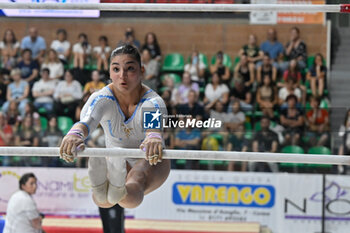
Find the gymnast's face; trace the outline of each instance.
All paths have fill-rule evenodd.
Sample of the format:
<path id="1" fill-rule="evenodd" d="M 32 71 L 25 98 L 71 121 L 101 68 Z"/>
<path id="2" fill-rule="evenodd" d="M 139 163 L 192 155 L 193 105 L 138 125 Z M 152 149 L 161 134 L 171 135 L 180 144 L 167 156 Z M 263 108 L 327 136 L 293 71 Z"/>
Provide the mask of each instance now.
<path id="1" fill-rule="evenodd" d="M 141 83 L 143 72 L 143 70 L 137 60 L 132 57 L 128 55 L 117 55 L 112 59 L 110 67 L 110 78 L 112 79 L 113 85 L 118 91 L 123 92 L 131 92 L 137 88 Z"/>

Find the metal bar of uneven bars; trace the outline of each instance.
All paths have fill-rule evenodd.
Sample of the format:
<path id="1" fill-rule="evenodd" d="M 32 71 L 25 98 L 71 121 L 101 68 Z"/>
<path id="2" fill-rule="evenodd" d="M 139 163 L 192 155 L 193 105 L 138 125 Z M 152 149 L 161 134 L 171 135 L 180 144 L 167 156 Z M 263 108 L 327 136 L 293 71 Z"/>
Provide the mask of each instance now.
<path id="1" fill-rule="evenodd" d="M 339 4 L 341 5 L 333 4 L 326 5 L 310 4 L 163 4 L 145 3 L 147 4 L 139 3 L 89 3 L 85 4 L 67 3 L 17 3 L 8 3 L 0 2 L 0 9 L 47 9 L 70 10 L 90 10 L 113 11 L 150 11 L 183 12 L 240 12 L 263 11 L 295 12 L 332 12 L 336 13 L 343 12 L 349 12 L 350 8 L 349 4 Z"/>
<path id="2" fill-rule="evenodd" d="M 164 157 L 162 158 L 169 159 L 204 160 L 217 160 L 234 161 L 267 162 L 293 163 L 322 164 L 337 164 L 350 165 L 350 156 L 328 155 L 300 154 L 269 153 L 249 152 L 219 151 L 189 150 L 164 150 Z M 113 148 L 87 148 L 86 150 L 78 154 L 78 157 L 114 157 L 116 156 L 126 158 L 144 158 L 144 153 L 139 149 Z M 41 156 L 55 157 L 59 156 L 59 148 L 55 147 L 0 147 L 0 155 L 5 156 Z"/>

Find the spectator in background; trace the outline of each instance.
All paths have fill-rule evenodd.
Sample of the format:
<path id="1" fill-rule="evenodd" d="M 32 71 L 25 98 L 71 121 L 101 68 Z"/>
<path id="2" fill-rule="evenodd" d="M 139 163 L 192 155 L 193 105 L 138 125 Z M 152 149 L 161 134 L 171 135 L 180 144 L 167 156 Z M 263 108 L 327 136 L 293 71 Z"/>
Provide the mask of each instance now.
<path id="1" fill-rule="evenodd" d="M 302 70 L 306 68 L 307 53 L 307 49 L 306 45 L 300 38 L 300 32 L 299 28 L 295 27 L 293 27 L 290 32 L 290 41 L 286 44 L 285 51 L 285 55 L 288 61 L 284 62 L 284 64 L 282 68 L 282 70 L 286 70 L 290 61 L 293 59 L 297 60 L 298 67 Z"/>
<path id="2" fill-rule="evenodd" d="M 240 77 L 243 78 L 244 84 L 247 88 L 251 89 L 253 84 L 255 80 L 255 71 L 254 64 L 249 62 L 247 54 L 243 53 L 240 58 L 240 60 L 238 64 L 236 66 L 234 70 L 234 79 L 236 79 Z"/>
<path id="3" fill-rule="evenodd" d="M 16 101 L 12 101 L 9 103 L 9 107 L 7 113 L 6 111 L 7 122 L 12 128 L 14 132 L 16 132 L 22 120 L 22 118 L 19 113 L 18 108 L 18 104 Z"/>
<path id="4" fill-rule="evenodd" d="M 267 32 L 267 40 L 265 41 L 261 44 L 260 49 L 265 53 L 269 54 L 269 56 L 272 61 L 273 65 L 277 68 L 282 61 L 283 59 L 284 52 L 284 48 L 282 44 L 277 40 L 277 33 L 275 29 L 274 28 L 270 28 Z"/>
<path id="5" fill-rule="evenodd" d="M 309 80 L 313 96 L 323 96 L 324 91 L 326 82 L 326 78 L 327 70 L 326 66 L 323 63 L 324 58 L 323 58 L 322 54 L 319 53 L 315 55 L 313 66 L 309 68 L 309 70 L 307 74 L 307 80 Z"/>
<path id="6" fill-rule="evenodd" d="M 271 120 L 274 116 L 274 108 L 278 101 L 277 95 L 277 91 L 272 82 L 271 78 L 267 73 L 263 78 L 263 83 L 258 89 L 256 93 L 256 101 L 264 115 L 268 116 Z"/>
<path id="7" fill-rule="evenodd" d="M 150 52 L 152 59 L 154 59 L 159 62 L 161 61 L 161 51 L 156 35 L 152 32 L 148 32 L 145 37 L 144 44 L 142 47 L 142 50 L 147 48 Z"/>
<path id="8" fill-rule="evenodd" d="M 53 112 L 53 104 L 54 102 L 53 95 L 55 91 L 56 86 L 56 82 L 49 77 L 51 71 L 47 68 L 43 68 L 41 72 L 41 78 L 39 81 L 35 82 L 33 87 L 32 90 L 32 95 L 34 98 L 34 106 L 38 109 L 40 108 L 44 108 L 49 115 Z"/>
<path id="9" fill-rule="evenodd" d="M 190 90 L 194 90 L 195 91 L 197 96 L 199 96 L 199 87 L 198 83 L 192 82 L 190 73 L 186 72 L 184 72 L 182 78 L 182 82 L 179 86 L 174 88 L 172 95 L 173 93 L 172 100 L 174 105 L 183 104 L 187 103 L 188 101 L 188 93 Z"/>
<path id="10" fill-rule="evenodd" d="M 64 68 L 63 64 L 58 57 L 56 52 L 54 49 L 50 49 L 44 62 L 41 67 L 42 69 L 44 68 L 48 68 L 49 70 L 50 77 L 49 78 L 53 80 L 60 80 L 63 76 L 64 72 Z"/>
<path id="11" fill-rule="evenodd" d="M 0 73 L 0 106 L 1 106 L 6 102 L 6 98 L 7 86 L 8 85 L 7 81 L 4 80 L 4 76 Z"/>
<path id="12" fill-rule="evenodd" d="M 75 110 L 75 119 L 80 119 L 81 111 L 84 105 L 87 101 L 88 99 L 91 95 L 91 93 L 89 92 L 85 92 L 87 93 L 84 93 L 82 98 Z"/>
<path id="13" fill-rule="evenodd" d="M 159 76 L 159 66 L 157 61 L 153 59 L 152 58 L 149 50 L 148 49 L 144 49 L 142 52 L 142 58 L 141 56 L 142 63 L 144 67 L 144 76 L 143 83 L 152 89 L 152 90 L 157 91 L 157 90 L 159 83 L 158 74 Z"/>
<path id="14" fill-rule="evenodd" d="M 43 134 L 42 141 L 41 139 L 42 146 L 47 147 L 59 147 L 61 143 L 63 136 L 62 132 L 58 129 L 57 120 L 57 118 L 53 116 L 51 118 L 50 116 L 48 123 L 48 127 Z M 48 160 L 46 160 L 46 165 L 49 166 L 58 166 L 59 164 L 59 159 L 58 157 L 56 158 L 52 158 Z"/>
<path id="15" fill-rule="evenodd" d="M 8 73 L 10 72 L 12 68 L 16 66 L 16 60 L 19 53 L 20 45 L 16 38 L 15 34 L 14 34 L 13 30 L 9 29 L 7 29 L 4 34 L 3 40 L 1 41 L 0 42 L 1 58 L 2 68 L 6 70 L 7 74 Z"/>
<path id="16" fill-rule="evenodd" d="M 133 28 L 129 27 L 127 28 L 126 28 L 125 32 L 125 36 L 124 40 L 119 41 L 118 45 L 117 45 L 118 47 L 124 44 L 129 44 L 134 46 L 138 49 L 142 48 L 140 43 L 135 37 L 134 31 Z"/>
<path id="17" fill-rule="evenodd" d="M 221 101 L 224 106 L 227 106 L 229 99 L 229 89 L 226 84 L 221 83 L 221 77 L 219 73 L 215 72 L 212 76 L 211 83 L 208 83 L 205 88 L 205 94 L 204 101 L 203 101 L 205 105 L 211 105 L 207 107 L 210 109 L 213 105 L 214 106 L 217 101 Z"/>
<path id="18" fill-rule="evenodd" d="M 30 90 L 29 86 L 27 82 L 21 79 L 21 71 L 18 69 L 13 69 L 11 72 L 11 76 L 13 80 L 13 82 L 12 83 L 8 85 L 7 92 L 7 100 L 2 107 L 2 111 L 6 113 L 7 112 L 9 108 L 10 102 L 14 102 L 18 103 L 18 109 L 22 117 L 24 117 L 25 111 L 25 106 L 28 101 L 28 97 Z"/>
<path id="19" fill-rule="evenodd" d="M 257 132 L 253 140 L 252 146 L 253 152 L 261 152 L 276 153 L 278 149 L 278 137 L 276 133 L 269 129 L 270 124 L 270 120 L 267 116 L 263 116 L 260 121 L 261 125 L 261 130 Z M 249 163 L 249 170 L 252 171 L 266 171 L 265 164 L 266 163 L 260 163 L 253 162 Z M 278 167 L 276 163 L 267 163 L 271 172 L 278 172 Z"/>
<path id="20" fill-rule="evenodd" d="M 97 71 L 104 70 L 106 73 L 108 70 L 109 64 L 108 66 L 109 57 L 111 52 L 111 48 L 109 46 L 108 42 L 108 38 L 105 36 L 100 36 L 98 40 L 99 44 L 99 45 L 94 47 L 93 49 L 93 53 L 97 63 Z"/>
<path id="21" fill-rule="evenodd" d="M 240 58 L 243 54 L 246 54 L 247 56 L 248 62 L 254 65 L 255 64 L 259 61 L 262 60 L 264 53 L 262 52 L 257 44 L 257 38 L 254 34 L 250 34 L 249 37 L 248 44 L 245 45 L 240 49 L 239 54 Z"/>
<path id="22" fill-rule="evenodd" d="M 78 41 L 77 43 L 73 45 L 73 47 L 74 63 L 73 61 L 74 68 L 77 68 L 84 69 L 84 67 L 89 61 L 89 57 L 91 53 L 91 45 L 89 44 L 87 35 L 84 33 L 80 33 L 78 37 Z"/>
<path id="23" fill-rule="evenodd" d="M 310 104 L 312 108 L 312 109 L 307 112 L 306 115 L 307 135 L 310 139 L 310 145 L 313 146 L 325 146 L 328 140 L 329 136 L 329 118 L 328 111 L 324 109 L 320 109 L 320 99 L 316 97 L 312 96 L 311 99 Z"/>
<path id="24" fill-rule="evenodd" d="M 248 152 L 249 142 L 244 136 L 245 130 L 243 125 L 239 125 L 236 129 L 230 128 L 228 139 L 226 151 L 231 151 Z M 235 169 L 235 164 L 238 162 L 230 161 L 228 165 L 228 171 L 234 171 Z M 241 162 L 241 171 L 246 171 L 247 169 L 247 162 Z"/>
<path id="25" fill-rule="evenodd" d="M 165 103 L 167 110 L 168 114 L 171 115 L 175 114 L 175 110 L 174 106 L 171 101 L 172 91 L 169 89 L 165 89 L 167 90 L 164 90 L 161 96 Z"/>
<path id="26" fill-rule="evenodd" d="M 181 128 L 183 129 L 178 129 L 176 133 L 175 134 L 175 148 L 178 149 L 191 150 L 195 150 L 199 149 L 200 146 L 201 134 L 200 130 L 196 128 Z M 181 119 L 179 120 L 183 120 L 185 119 Z"/>
<path id="27" fill-rule="evenodd" d="M 13 134 L 13 130 L 11 126 L 10 126 L 6 120 L 6 117 L 4 113 L 0 112 L 0 146 L 9 146 L 12 144 Z"/>
<path id="28" fill-rule="evenodd" d="M 267 75 L 273 80 L 270 80 L 274 83 L 278 82 L 277 81 L 277 69 L 276 67 L 272 65 L 272 62 L 270 58 L 268 53 L 265 53 L 262 60 L 262 65 L 257 68 L 257 80 L 258 84 L 263 84 L 263 78 L 266 74 Z"/>
<path id="29" fill-rule="evenodd" d="M 195 82 L 197 82 L 201 84 L 204 84 L 204 78 L 206 66 L 205 65 L 199 58 L 199 54 L 198 51 L 194 51 L 191 56 L 191 60 L 185 65 L 184 70 L 186 72 L 190 73 L 191 75 L 191 80 Z"/>
<path id="30" fill-rule="evenodd" d="M 39 72 L 39 66 L 37 62 L 37 61 L 32 59 L 32 53 L 30 49 L 24 49 L 22 52 L 22 60 L 18 63 L 17 68 L 19 68 L 21 72 L 21 77 L 26 81 L 32 86 L 38 76 Z"/>
<path id="31" fill-rule="evenodd" d="M 29 30 L 29 35 L 23 38 L 21 44 L 21 50 L 30 49 L 32 53 L 31 52 L 32 59 L 37 61 L 37 62 L 41 64 L 43 62 L 46 49 L 46 43 L 44 38 L 38 35 L 38 31 L 37 28 L 33 27 L 32 26 Z"/>
<path id="32" fill-rule="evenodd" d="M 339 148 L 338 154 L 341 155 L 350 155 L 350 109 L 348 109 L 345 115 L 343 125 L 340 126 L 339 132 L 339 136 L 342 137 L 342 144 Z"/>
<path id="33" fill-rule="evenodd" d="M 191 89 L 191 90 L 188 91 L 188 95 L 187 96 L 188 102 L 183 104 L 177 105 L 176 108 L 176 113 L 179 114 L 186 115 L 190 115 L 198 120 L 203 120 L 204 116 L 204 107 L 200 104 L 198 100 L 198 96 L 197 92 Z"/>
<path id="34" fill-rule="evenodd" d="M 304 124 L 304 119 L 302 110 L 300 110 L 297 106 L 298 101 L 297 97 L 293 94 L 292 94 L 287 97 L 286 101 L 288 105 L 288 107 L 284 109 L 282 109 L 280 117 L 280 121 L 282 125 L 285 129 L 283 133 L 285 141 L 285 145 L 298 145 L 302 132 Z"/>
<path id="35" fill-rule="evenodd" d="M 232 96 L 233 100 L 237 100 L 240 101 L 240 105 L 243 111 L 251 111 L 253 107 L 252 104 L 252 94 L 249 88 L 250 87 L 245 86 L 244 83 L 243 78 L 237 78 L 235 79 L 234 80 L 234 86 L 231 90 L 231 92 L 230 96 Z"/>
<path id="36" fill-rule="evenodd" d="M 100 82 L 100 76 L 98 71 L 96 70 L 95 70 L 91 72 L 91 81 L 85 84 L 84 89 L 83 95 L 84 93 L 84 95 L 88 93 L 91 94 L 98 90 L 99 90 L 106 86 L 105 85 L 101 80 Z"/>
<path id="37" fill-rule="evenodd" d="M 60 82 L 56 88 L 54 95 L 55 103 L 55 111 L 57 115 L 65 115 L 70 117 L 75 120 L 75 112 L 77 105 L 78 107 L 79 102 L 83 95 L 82 91 L 82 87 L 80 83 L 74 79 L 72 72 L 70 70 L 66 70 L 64 77 L 64 80 Z"/>
<path id="38" fill-rule="evenodd" d="M 218 51 L 220 52 L 217 52 L 216 57 L 215 64 L 210 65 L 210 72 L 213 76 L 215 74 L 213 73 L 218 73 L 224 83 L 229 84 L 230 78 L 230 71 L 228 67 L 223 64 L 224 57 L 224 53 L 222 51 Z"/>
<path id="39" fill-rule="evenodd" d="M 33 173 L 27 173 L 23 174 L 19 180 L 19 191 L 15 192 L 10 198 L 8 202 L 6 214 L 6 222 L 4 230 L 4 233 L 8 233 L 17 232 L 45 233 L 42 228 L 42 217 L 38 210 L 35 202 L 32 196 L 36 193 L 37 187 L 37 179 Z"/>
<path id="40" fill-rule="evenodd" d="M 67 39 L 67 33 L 65 29 L 58 29 L 56 33 L 57 38 L 55 39 L 57 40 L 53 40 L 50 47 L 55 50 L 58 55 L 59 59 L 64 63 L 62 64 L 68 64 L 70 56 L 71 50 L 71 45 L 69 41 Z"/>
<path id="41" fill-rule="evenodd" d="M 38 112 L 36 112 L 36 110 L 34 106 L 31 102 L 27 102 L 26 106 L 25 107 L 25 117 L 27 116 L 31 116 L 32 118 L 33 123 L 32 124 L 34 131 L 38 133 L 39 135 L 41 132 L 41 125 L 40 116 Z"/>
<path id="42" fill-rule="evenodd" d="M 288 69 L 284 72 L 283 77 L 285 83 L 286 83 L 288 79 L 292 79 L 294 83 L 295 87 L 300 89 L 302 93 L 302 98 L 301 102 L 304 104 L 306 100 L 306 88 L 303 84 L 302 86 L 302 76 L 296 60 L 294 59 L 292 59 L 289 64 L 289 65 Z"/>
<path id="43" fill-rule="evenodd" d="M 222 103 L 220 101 L 216 101 L 214 107 L 213 105 L 210 109 L 208 104 L 205 108 L 205 110 L 210 113 L 209 114 L 210 118 L 221 121 L 222 123 L 221 128 L 212 129 L 212 133 L 214 131 L 220 131 L 217 133 L 222 133 L 226 132 L 226 124 L 230 123 L 230 119 L 226 116 L 229 115 L 224 111 L 224 107 Z M 222 135 L 225 136 L 225 134 Z"/>
<path id="44" fill-rule="evenodd" d="M 296 96 L 298 104 L 299 103 L 300 103 L 302 99 L 302 94 L 301 90 L 297 87 L 293 79 L 287 79 L 286 82 L 285 87 L 284 87 L 279 90 L 278 97 L 278 102 L 281 107 L 286 107 L 287 98 L 289 95 L 293 95 Z"/>
<path id="45" fill-rule="evenodd" d="M 15 145 L 18 146 L 35 147 L 39 146 L 39 136 L 35 130 L 34 131 L 33 123 L 33 119 L 31 115 L 26 115 L 21 126 L 18 130 L 16 134 L 15 141 Z"/>
<path id="46" fill-rule="evenodd" d="M 240 101 L 236 100 L 234 100 L 231 105 L 232 111 L 230 111 L 227 115 L 227 122 L 225 125 L 227 129 L 228 127 L 231 131 L 232 132 L 236 131 L 240 126 L 244 126 L 245 119 L 245 115 L 244 112 L 241 111 Z"/>

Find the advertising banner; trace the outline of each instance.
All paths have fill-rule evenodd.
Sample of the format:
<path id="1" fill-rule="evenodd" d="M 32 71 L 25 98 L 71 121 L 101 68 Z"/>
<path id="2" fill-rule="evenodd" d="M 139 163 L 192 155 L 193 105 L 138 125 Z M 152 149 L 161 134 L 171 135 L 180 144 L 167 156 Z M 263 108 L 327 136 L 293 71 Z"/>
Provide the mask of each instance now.
<path id="1" fill-rule="evenodd" d="M 81 18 L 97 18 L 101 15 L 99 10 L 52 10 L 46 9 L 42 10 L 36 9 L 0 9 L 0 16 L 17 17 L 63 17 L 76 18 L 74 17 Z M 34 3 L 38 4 L 43 3 L 58 3 L 62 4 L 69 3 L 83 4 L 92 3 L 99 3 L 101 0 L 0 0 L 0 2 L 11 3 L 15 2 L 26 3 Z"/>

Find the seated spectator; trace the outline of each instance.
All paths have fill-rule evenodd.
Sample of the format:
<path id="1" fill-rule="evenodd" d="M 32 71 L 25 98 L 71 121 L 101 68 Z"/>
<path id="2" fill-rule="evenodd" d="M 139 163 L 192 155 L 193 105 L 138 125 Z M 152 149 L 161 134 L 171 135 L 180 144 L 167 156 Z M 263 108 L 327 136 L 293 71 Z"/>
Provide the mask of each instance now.
<path id="1" fill-rule="evenodd" d="M 216 101 L 220 101 L 225 107 L 228 103 L 229 99 L 229 89 L 226 84 L 221 83 L 221 77 L 219 73 L 215 72 L 212 77 L 211 82 L 206 85 L 205 90 L 204 104 L 207 105 L 211 105 L 207 108 L 211 109 L 210 108 L 215 105 Z"/>
<path id="2" fill-rule="evenodd" d="M 71 50 L 71 45 L 69 41 L 67 39 L 67 33 L 65 29 L 58 29 L 56 33 L 57 39 L 52 41 L 50 48 L 55 50 L 58 55 L 59 59 L 61 60 L 63 64 L 68 64 L 70 56 Z"/>
<path id="3" fill-rule="evenodd" d="M 175 134 L 175 147 L 176 149 L 193 150 L 198 150 L 199 148 L 201 138 L 201 134 L 200 130 L 195 128 L 191 129 L 192 128 L 185 128 L 187 129 L 181 128 L 183 129 L 178 129 L 176 133 Z"/>
<path id="4" fill-rule="evenodd" d="M 25 111 L 25 106 L 28 101 L 28 97 L 30 90 L 29 86 L 27 82 L 21 79 L 21 71 L 18 69 L 13 69 L 11 72 L 11 76 L 13 80 L 13 82 L 12 83 L 8 85 L 7 92 L 7 100 L 2 107 L 2 111 L 6 113 L 7 112 L 9 108 L 10 102 L 14 101 L 14 102 L 18 103 L 18 109 L 22 117 L 24 117 Z"/>
<path id="5" fill-rule="evenodd" d="M 31 115 L 27 115 L 24 119 L 22 124 L 20 130 L 17 131 L 15 139 L 15 145 L 18 146 L 36 147 L 39 146 L 39 138 L 37 132 L 34 130 L 33 125 L 33 120 Z"/>
<path id="6" fill-rule="evenodd" d="M 250 111 L 253 109 L 252 102 L 252 94 L 249 88 L 250 87 L 245 86 L 244 83 L 243 78 L 237 78 L 235 79 L 234 80 L 234 86 L 231 90 L 231 92 L 230 97 L 231 95 L 233 99 L 236 100 L 240 101 L 240 105 L 243 111 Z"/>
<path id="7" fill-rule="evenodd" d="M 262 60 L 264 53 L 262 52 L 257 44 L 257 39 L 255 35 L 254 34 L 250 34 L 249 37 L 248 44 L 244 45 L 240 50 L 239 52 L 239 56 L 241 56 L 244 54 L 248 55 L 247 56 L 248 62 L 254 64 L 261 60 Z"/>
<path id="8" fill-rule="evenodd" d="M 60 80 L 63 76 L 64 72 L 64 68 L 63 64 L 58 57 L 56 51 L 52 49 L 50 49 L 46 58 L 44 62 L 41 67 L 42 69 L 44 68 L 48 68 L 49 70 L 50 77 L 49 78 L 53 80 Z"/>
<path id="9" fill-rule="evenodd" d="M 218 73 L 224 83 L 229 84 L 230 78 L 230 71 L 228 67 L 223 64 L 224 54 L 222 51 L 219 51 L 216 55 L 216 59 L 215 64 L 210 65 L 210 72 L 213 76 L 215 74 L 213 73 Z"/>
<path id="10" fill-rule="evenodd" d="M 184 70 L 186 72 L 190 73 L 191 75 L 191 80 L 195 82 L 204 83 L 204 78 L 206 66 L 205 65 L 199 58 L 199 54 L 198 51 L 197 51 L 192 52 L 192 53 L 190 62 L 185 65 Z"/>
<path id="11" fill-rule="evenodd" d="M 161 51 L 156 35 L 152 32 L 148 32 L 145 37 L 144 44 L 142 47 L 142 51 L 143 49 L 147 49 L 150 51 L 151 57 L 151 58 L 156 60 L 156 61 L 160 62 L 161 58 Z"/>
<path id="12" fill-rule="evenodd" d="M 341 125 L 339 131 L 339 135 L 342 139 L 342 144 L 339 148 L 338 154 L 341 155 L 350 155 L 350 109 L 348 109 L 345 115 L 343 125 Z"/>
<path id="13" fill-rule="evenodd" d="M 243 125 L 239 125 L 236 129 L 231 128 L 228 138 L 227 146 L 226 151 L 230 151 L 247 152 L 248 150 L 249 142 L 244 136 L 245 130 Z M 234 171 L 235 169 L 235 164 L 238 162 L 230 161 L 228 165 L 228 171 Z M 247 162 L 241 162 L 241 171 L 246 171 L 247 169 Z"/>
<path id="14" fill-rule="evenodd" d="M 49 77 L 51 71 L 47 68 L 43 68 L 41 72 L 41 78 L 40 80 L 35 82 L 33 87 L 32 90 L 32 95 L 34 98 L 34 104 L 35 108 L 39 109 L 40 108 L 44 108 L 49 115 L 53 112 L 53 104 L 54 102 L 53 95 L 55 91 L 56 86 L 56 82 Z"/>
<path id="15" fill-rule="evenodd" d="M 175 114 L 175 109 L 173 103 L 171 101 L 172 91 L 169 89 L 165 89 L 167 90 L 164 90 L 161 96 L 166 106 L 168 114 L 171 115 Z"/>
<path id="16" fill-rule="evenodd" d="M 29 30 L 29 35 L 23 38 L 21 42 L 21 50 L 30 49 L 32 53 L 31 52 L 32 59 L 36 61 L 41 64 L 43 62 L 46 49 L 46 43 L 44 38 L 38 35 L 38 31 L 37 28 L 33 27 L 32 26 Z"/>
<path id="17" fill-rule="evenodd" d="M 91 94 L 98 90 L 99 90 L 106 86 L 105 85 L 101 80 L 100 82 L 100 76 L 98 71 L 97 70 L 93 70 L 91 74 L 91 81 L 85 84 L 84 89 L 83 95 L 84 93 L 84 95 L 88 93 Z"/>
<path id="18" fill-rule="evenodd" d="M 166 74 L 163 79 L 162 82 L 162 90 L 164 87 L 164 90 L 174 90 L 175 86 L 174 79 L 170 76 Z"/>
<path id="19" fill-rule="evenodd" d="M 101 70 L 108 71 L 109 63 L 108 65 L 109 57 L 111 52 L 111 48 L 109 46 L 108 42 L 108 38 L 105 36 L 100 36 L 98 42 L 99 40 L 99 45 L 94 47 L 93 51 L 95 59 L 97 60 L 97 70 L 99 71 Z M 102 68 L 103 66 L 103 70 Z"/>
<path id="20" fill-rule="evenodd" d="M 18 108 L 18 103 L 15 101 L 11 101 L 9 105 L 8 111 L 7 111 L 6 115 L 7 119 L 6 119 L 8 124 L 12 127 L 13 131 L 16 132 L 22 120 L 22 118 L 19 113 Z"/>
<path id="21" fill-rule="evenodd" d="M 302 99 L 302 93 L 300 89 L 296 87 L 295 83 L 293 79 L 287 79 L 285 86 L 279 90 L 278 97 L 278 102 L 280 106 L 285 107 L 286 105 L 287 97 L 292 94 L 296 96 L 297 98 L 297 102 L 300 103 Z"/>
<path id="22" fill-rule="evenodd" d="M 17 68 L 19 68 L 21 73 L 21 77 L 32 86 L 38 76 L 39 72 L 39 65 L 36 60 L 33 60 L 31 54 L 32 53 L 30 49 L 24 49 L 22 52 L 22 60 L 18 63 Z"/>
<path id="23" fill-rule="evenodd" d="M 188 98 L 188 93 L 190 90 L 194 90 L 195 91 L 197 96 L 199 96 L 199 87 L 198 83 L 192 82 L 190 73 L 186 72 L 184 72 L 182 77 L 182 81 L 180 85 L 179 86 L 174 88 L 173 91 L 172 102 L 173 100 L 174 105 L 183 104 L 187 103 L 188 101 L 187 96 Z"/>
<path id="24" fill-rule="evenodd" d="M 13 130 L 11 126 L 8 123 L 6 119 L 6 117 L 4 113 L 0 112 L 0 146 L 11 146 L 13 137 Z"/>
<path id="25" fill-rule="evenodd" d="M 193 90 L 189 90 L 188 93 L 187 97 L 188 101 L 187 103 L 177 105 L 176 108 L 176 113 L 179 114 L 186 115 L 190 115 L 198 120 L 203 120 L 204 118 L 204 108 L 198 101 L 198 93 Z"/>
<path id="26" fill-rule="evenodd" d="M 6 72 L 10 72 L 12 68 L 16 67 L 16 60 L 19 53 L 20 44 L 19 43 L 16 38 L 14 33 L 12 29 L 7 29 L 4 34 L 3 40 L 1 42 L 0 40 L 1 60 L 2 68 L 6 70 Z"/>
<path id="27" fill-rule="evenodd" d="M 152 90 L 157 91 L 157 90 L 159 83 L 159 76 L 158 78 L 159 72 L 159 65 L 157 61 L 153 59 L 152 58 L 149 50 L 148 49 L 144 49 L 142 52 L 142 58 L 141 56 L 142 63 L 144 67 L 145 71 L 144 72 L 144 76 L 143 83 L 152 89 Z"/>
<path id="28" fill-rule="evenodd" d="M 306 88 L 303 84 L 302 86 L 302 77 L 298 64 L 295 59 L 293 59 L 289 62 L 289 66 L 287 70 L 285 72 L 284 70 L 283 77 L 285 83 L 286 83 L 288 79 L 292 79 L 294 82 L 295 83 L 295 87 L 300 89 L 302 92 L 302 103 L 305 104 L 306 98 Z"/>
<path id="29" fill-rule="evenodd" d="M 288 105 L 288 107 L 284 109 L 281 110 L 280 120 L 281 124 L 285 129 L 283 133 L 285 141 L 285 145 L 298 145 L 302 132 L 304 124 L 304 119 L 302 110 L 300 110 L 297 106 L 298 101 L 297 97 L 293 94 L 292 94 L 287 97 L 286 101 Z"/>
<path id="30" fill-rule="evenodd" d="M 217 133 L 226 133 L 226 124 L 230 123 L 230 119 L 226 116 L 229 115 L 224 111 L 224 107 L 222 103 L 220 101 L 216 101 L 214 106 L 212 108 L 208 108 L 208 104 L 205 109 L 209 114 L 210 118 L 221 121 L 222 123 L 221 128 L 219 128 L 211 129 L 211 132 L 215 132 L 220 131 Z M 222 135 L 225 136 L 225 134 Z"/>
<path id="31" fill-rule="evenodd" d="M 125 32 L 125 36 L 124 40 L 119 41 L 118 45 L 116 46 L 118 47 L 123 44 L 129 44 L 134 46 L 139 49 L 141 48 L 141 44 L 140 43 L 135 37 L 134 31 L 133 28 L 129 27 L 127 28 L 126 28 Z"/>
<path id="32" fill-rule="evenodd" d="M 40 116 L 38 112 L 36 112 L 36 110 L 34 106 L 31 102 L 27 102 L 26 106 L 25 107 L 25 117 L 27 116 L 31 116 L 33 121 L 33 125 L 32 123 L 33 128 L 37 133 L 41 133 L 41 125 Z"/>
<path id="33" fill-rule="evenodd" d="M 245 115 L 244 112 L 241 111 L 240 101 L 236 100 L 234 100 L 231 105 L 232 111 L 230 111 L 227 115 L 227 123 L 225 123 L 226 128 L 229 128 L 231 131 L 232 132 L 236 130 L 242 126 L 244 126 L 245 119 Z"/>
<path id="34" fill-rule="evenodd" d="M 285 55 L 287 59 L 282 68 L 283 71 L 287 69 L 290 61 L 294 59 L 297 61 L 298 67 L 302 70 L 306 68 L 307 53 L 307 49 L 306 45 L 300 38 L 300 32 L 299 28 L 295 27 L 293 27 L 290 32 L 291 33 L 290 37 L 290 41 L 286 44 L 285 51 Z"/>
<path id="35" fill-rule="evenodd" d="M 307 74 L 307 80 L 309 80 L 313 96 L 323 96 L 324 92 L 325 85 L 327 80 L 326 79 L 327 69 L 325 65 L 323 63 L 324 57 L 320 54 L 316 54 L 315 57 L 313 65 L 309 70 Z"/>
<path id="36" fill-rule="evenodd" d="M 4 76 L 0 73 L 0 106 L 2 106 L 6 100 L 6 95 L 8 83 L 4 80 Z"/>
<path id="37" fill-rule="evenodd" d="M 268 116 L 271 120 L 274 116 L 274 108 L 278 101 L 277 95 L 277 91 L 272 82 L 271 78 L 267 73 L 263 78 L 263 83 L 258 89 L 256 93 L 256 101 L 264 115 Z"/>
<path id="38" fill-rule="evenodd" d="M 56 88 L 54 95 L 55 103 L 55 111 L 57 115 L 65 115 L 70 117 L 75 120 L 75 112 L 77 105 L 78 107 L 79 102 L 83 95 L 82 91 L 82 87 L 80 83 L 74 79 L 72 72 L 68 69 L 65 73 L 64 77 L 64 81 L 60 81 L 57 87 Z"/>
<path id="39" fill-rule="evenodd" d="M 77 68 L 84 69 L 84 66 L 89 63 L 89 57 L 91 53 L 91 45 L 89 44 L 87 35 L 84 33 L 80 33 L 78 37 L 78 41 L 77 43 L 73 45 L 73 47 L 74 63 L 73 61 L 74 68 Z"/>
<path id="40" fill-rule="evenodd" d="M 250 63 L 249 63 L 247 54 L 242 54 L 240 60 L 240 61 L 236 66 L 234 70 L 234 79 L 236 79 L 240 77 L 242 77 L 244 82 L 244 85 L 250 89 L 251 89 L 255 79 L 255 73 L 254 64 Z"/>
<path id="41" fill-rule="evenodd" d="M 316 97 L 311 97 L 311 101 L 310 104 L 312 108 L 312 109 L 307 112 L 306 115 L 307 135 L 310 139 L 310 144 L 312 147 L 315 146 L 325 146 L 328 140 L 329 136 L 329 118 L 328 111 L 324 109 L 320 109 L 320 99 Z"/>
<path id="42" fill-rule="evenodd" d="M 253 152 L 261 152 L 276 153 L 278 149 L 278 137 L 276 133 L 269 129 L 270 123 L 270 119 L 267 117 L 263 116 L 260 121 L 261 125 L 261 130 L 257 132 L 255 136 L 254 137 L 252 145 Z M 264 163 L 250 162 L 249 165 L 250 171 L 266 171 L 265 165 Z M 267 163 L 271 172 L 278 172 L 278 167 L 276 163 Z"/>
<path id="43" fill-rule="evenodd" d="M 277 37 L 277 33 L 275 29 L 274 28 L 270 28 L 267 32 L 267 40 L 262 43 L 260 47 L 264 54 L 265 53 L 269 54 L 269 56 L 272 62 L 273 66 L 274 66 L 277 68 L 283 61 L 284 52 L 284 48 L 282 44 L 278 41 Z"/>
<path id="44" fill-rule="evenodd" d="M 272 61 L 270 58 L 268 53 L 265 53 L 262 60 L 262 65 L 257 68 L 257 80 L 258 84 L 263 84 L 263 78 L 266 74 L 267 75 L 273 80 L 270 80 L 274 83 L 278 82 L 277 81 L 277 71 L 276 67 L 272 65 Z"/>
<path id="45" fill-rule="evenodd" d="M 41 146 L 46 147 L 59 147 L 63 138 L 63 134 L 62 133 L 59 129 L 57 123 L 57 118 L 53 116 L 49 118 L 48 122 L 48 126 L 44 133 L 43 134 L 41 142 Z M 44 162 L 46 166 L 55 166 L 55 167 L 59 166 L 59 158 L 47 158 L 42 162 Z"/>

